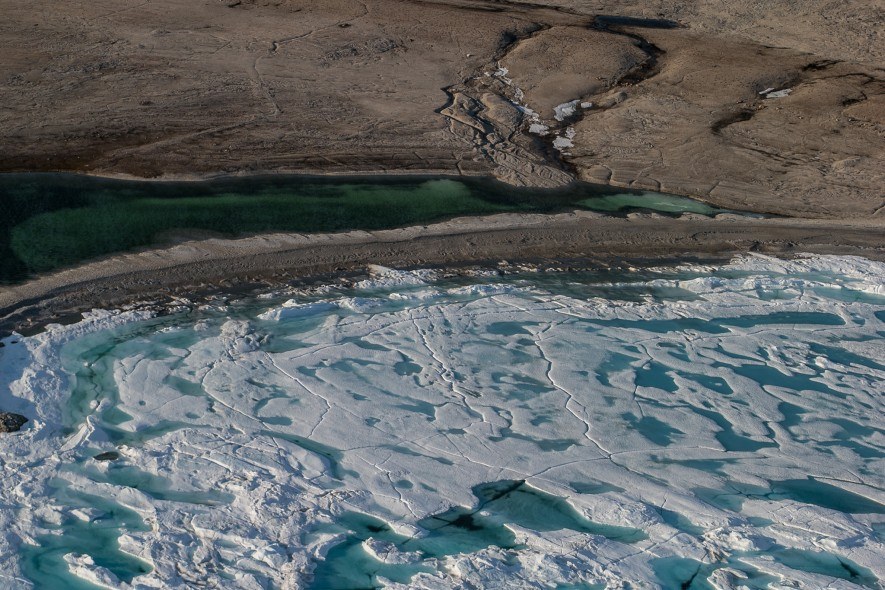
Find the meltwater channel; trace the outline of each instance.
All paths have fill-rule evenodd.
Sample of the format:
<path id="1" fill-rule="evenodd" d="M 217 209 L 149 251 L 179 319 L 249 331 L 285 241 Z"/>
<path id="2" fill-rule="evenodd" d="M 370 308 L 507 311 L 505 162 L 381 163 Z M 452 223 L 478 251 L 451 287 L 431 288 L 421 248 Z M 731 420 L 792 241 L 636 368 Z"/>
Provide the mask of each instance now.
<path id="1" fill-rule="evenodd" d="M 720 266 L 684 266 L 577 273 L 453 276 L 437 271 L 400 272 L 377 267 L 366 281 L 274 294 L 220 306 L 190 306 L 158 318 L 149 310 L 95 311 L 75 325 L 50 327 L 39 336 L 6 338 L 0 351 L 0 403 L 32 419 L 22 432 L 0 438 L 4 478 L 0 484 L 0 587 L 52 589 L 221 587 L 346 589 L 369 588 L 881 588 L 885 567 L 885 419 L 885 265 L 857 257 L 806 257 L 789 261 L 751 255 Z"/>

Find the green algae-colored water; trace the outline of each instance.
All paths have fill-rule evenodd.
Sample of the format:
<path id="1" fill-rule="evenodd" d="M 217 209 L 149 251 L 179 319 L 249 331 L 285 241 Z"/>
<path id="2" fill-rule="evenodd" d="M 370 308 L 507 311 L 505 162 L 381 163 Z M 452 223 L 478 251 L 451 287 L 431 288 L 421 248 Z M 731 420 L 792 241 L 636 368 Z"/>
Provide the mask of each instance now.
<path id="1" fill-rule="evenodd" d="M 126 181 L 65 174 L 0 174 L 0 284 L 15 283 L 33 275 L 116 252 L 170 242 L 175 236 L 202 235 L 238 236 L 271 231 L 328 232 L 359 229 L 372 230 L 431 222 L 458 216 L 514 211 L 545 212 L 579 208 L 615 214 L 633 210 L 652 210 L 669 214 L 691 212 L 712 215 L 721 211 L 687 198 L 655 193 L 644 193 L 582 183 L 558 190 L 517 189 L 489 179 L 412 177 L 336 178 L 282 176 L 223 179 L 199 182 Z"/>

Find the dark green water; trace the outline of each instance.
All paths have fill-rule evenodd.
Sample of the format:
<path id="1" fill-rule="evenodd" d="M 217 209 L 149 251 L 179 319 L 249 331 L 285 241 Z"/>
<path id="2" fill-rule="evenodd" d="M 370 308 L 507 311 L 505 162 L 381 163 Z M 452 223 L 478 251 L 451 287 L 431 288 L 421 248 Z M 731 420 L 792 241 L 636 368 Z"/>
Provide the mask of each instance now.
<path id="1" fill-rule="evenodd" d="M 32 275 L 112 253 L 169 242 L 183 235 L 209 235 L 236 236 L 272 231 L 317 232 L 390 228 L 460 216 L 512 211 L 531 212 L 552 212 L 569 208 L 581 208 L 619 214 L 632 210 L 653 210 L 669 214 L 688 212 L 712 215 L 721 211 L 690 199 L 654 193 L 641 193 L 582 183 L 558 190 L 517 189 L 489 179 L 412 177 L 332 178 L 283 176 L 222 179 L 202 182 L 169 182 L 125 181 L 64 174 L 0 174 L 0 284 L 15 283 Z"/>

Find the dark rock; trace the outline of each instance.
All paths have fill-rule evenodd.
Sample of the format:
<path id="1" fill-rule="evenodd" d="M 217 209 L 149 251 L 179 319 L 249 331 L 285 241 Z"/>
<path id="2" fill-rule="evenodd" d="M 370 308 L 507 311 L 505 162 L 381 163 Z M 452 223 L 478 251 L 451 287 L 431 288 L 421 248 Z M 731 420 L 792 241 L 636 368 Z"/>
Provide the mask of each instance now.
<path id="1" fill-rule="evenodd" d="M 0 412 L 0 433 L 18 432 L 24 424 L 29 420 L 21 415 L 13 413 Z"/>
<path id="2" fill-rule="evenodd" d="M 120 458 L 119 452 L 114 451 L 110 451 L 106 452 L 103 452 L 99 454 L 94 456 L 93 459 L 97 461 L 114 461 Z"/>

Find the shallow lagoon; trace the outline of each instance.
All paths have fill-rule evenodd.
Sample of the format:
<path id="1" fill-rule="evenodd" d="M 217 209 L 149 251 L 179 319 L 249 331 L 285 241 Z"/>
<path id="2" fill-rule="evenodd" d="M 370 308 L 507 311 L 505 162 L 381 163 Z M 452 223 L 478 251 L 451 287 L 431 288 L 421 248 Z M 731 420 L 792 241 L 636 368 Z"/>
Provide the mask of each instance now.
<path id="1" fill-rule="evenodd" d="M 112 253 L 189 238 L 216 236 L 233 237 L 271 231 L 312 233 L 393 228 L 462 216 L 508 212 L 549 212 L 583 208 L 615 215 L 638 209 L 676 215 L 685 212 L 713 215 L 724 211 L 688 198 L 581 183 L 560 190 L 519 189 L 486 178 L 380 177 L 313 177 L 283 176 L 218 179 L 198 182 L 127 181 L 66 174 L 1 174 L 0 179 L 0 284 L 18 282 L 32 275 Z"/>
<path id="2" fill-rule="evenodd" d="M 0 485 L 3 567 L 22 588 L 93 588 L 121 581 L 140 588 L 214 584 L 226 587 L 398 588 L 507 587 L 616 588 L 622 583 L 667 588 L 881 587 L 884 513 L 883 334 L 885 267 L 861 259 L 824 257 L 788 262 L 753 256 L 725 266 L 447 278 L 433 271 L 397 272 L 379 268 L 364 282 L 273 295 L 216 308 L 189 309 L 159 319 L 143 312 L 107 313 L 27 339 L 8 338 L 0 352 L 2 403 L 33 417 L 29 430 L 0 440 L 4 467 L 22 478 Z"/>

